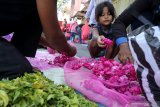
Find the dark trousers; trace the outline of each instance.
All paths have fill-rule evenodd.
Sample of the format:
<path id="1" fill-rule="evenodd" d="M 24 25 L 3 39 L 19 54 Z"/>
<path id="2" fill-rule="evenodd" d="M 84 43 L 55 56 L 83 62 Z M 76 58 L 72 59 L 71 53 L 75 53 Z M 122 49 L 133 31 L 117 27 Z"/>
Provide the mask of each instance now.
<path id="1" fill-rule="evenodd" d="M 17 77 L 22 76 L 25 72 L 32 73 L 32 68 L 29 62 L 15 47 L 9 42 L 4 39 L 0 38 L 0 80 L 4 78 L 13 79 Z"/>

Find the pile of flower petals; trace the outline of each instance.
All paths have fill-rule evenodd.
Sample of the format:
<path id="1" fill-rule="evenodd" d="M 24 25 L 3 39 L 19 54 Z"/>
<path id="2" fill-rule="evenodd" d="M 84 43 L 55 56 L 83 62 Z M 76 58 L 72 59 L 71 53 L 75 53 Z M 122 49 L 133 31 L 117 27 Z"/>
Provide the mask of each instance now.
<path id="1" fill-rule="evenodd" d="M 129 63 L 123 65 L 116 61 L 117 60 L 111 59 L 109 60 L 104 57 L 100 57 L 99 60 L 97 60 L 89 58 L 84 60 L 84 59 L 78 61 L 71 66 L 71 68 L 75 70 L 80 68 L 83 67 L 84 67 L 92 71 L 98 78 L 107 88 L 115 90 L 126 95 L 140 95 L 142 93 L 141 89 L 137 80 L 136 74 L 134 69 L 133 64 Z"/>
<path id="2" fill-rule="evenodd" d="M 63 54 L 58 55 L 60 56 L 55 57 L 54 61 L 49 63 L 50 64 L 52 64 L 58 66 L 63 67 L 64 65 L 67 61 L 71 61 L 77 59 L 74 57 L 70 57 L 65 54 L 61 53 Z"/>

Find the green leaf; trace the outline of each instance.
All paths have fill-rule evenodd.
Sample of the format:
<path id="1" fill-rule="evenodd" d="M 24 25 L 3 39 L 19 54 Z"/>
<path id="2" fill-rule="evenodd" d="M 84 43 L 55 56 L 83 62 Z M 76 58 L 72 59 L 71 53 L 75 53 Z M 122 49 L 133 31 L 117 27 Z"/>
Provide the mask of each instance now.
<path id="1" fill-rule="evenodd" d="M 9 100 L 8 96 L 6 92 L 2 90 L 0 90 L 0 105 L 3 105 L 1 106 L 6 107 L 8 105 L 9 101 Z"/>
<path id="2" fill-rule="evenodd" d="M 20 91 L 16 91 L 13 99 L 13 101 L 14 103 L 16 99 L 17 101 L 17 99 L 20 95 Z"/>

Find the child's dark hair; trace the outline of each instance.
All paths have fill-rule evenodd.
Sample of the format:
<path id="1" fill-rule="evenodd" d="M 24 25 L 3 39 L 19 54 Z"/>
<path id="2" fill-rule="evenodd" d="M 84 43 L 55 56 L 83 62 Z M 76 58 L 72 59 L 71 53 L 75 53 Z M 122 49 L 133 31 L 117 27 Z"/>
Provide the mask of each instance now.
<path id="1" fill-rule="evenodd" d="M 114 20 L 115 16 L 116 18 L 115 12 L 115 8 L 114 7 L 110 2 L 106 1 L 104 2 L 103 2 L 97 5 L 95 11 L 95 18 L 97 22 L 99 21 L 99 17 L 102 16 L 103 10 L 104 7 L 108 7 L 108 9 Z"/>

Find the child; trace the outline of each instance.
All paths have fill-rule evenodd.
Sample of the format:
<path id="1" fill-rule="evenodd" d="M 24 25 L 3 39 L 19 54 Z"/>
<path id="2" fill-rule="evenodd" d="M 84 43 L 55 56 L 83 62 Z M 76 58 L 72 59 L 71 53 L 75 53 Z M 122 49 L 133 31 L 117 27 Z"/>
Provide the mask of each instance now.
<path id="1" fill-rule="evenodd" d="M 112 23 L 115 18 L 115 10 L 112 4 L 111 3 L 106 1 L 107 2 L 103 2 L 98 5 L 97 6 L 95 12 L 95 18 L 97 22 L 97 24 L 93 26 L 92 33 L 93 38 L 92 39 L 90 43 L 89 41 L 88 48 L 92 58 L 94 58 L 102 56 L 104 56 L 105 54 L 106 58 L 113 58 L 116 54 L 115 50 L 113 49 L 115 49 L 115 45 L 113 44 L 112 48 L 110 45 L 110 47 L 106 45 L 103 40 L 103 39 L 107 38 L 114 41 L 114 39 L 112 35 L 112 31 L 111 26 Z M 106 51 L 106 47 L 109 47 L 107 50 Z"/>
<path id="2" fill-rule="evenodd" d="M 70 35 L 70 39 L 73 43 L 76 35 L 77 35 L 76 28 L 78 24 L 77 21 L 77 19 L 75 18 L 73 23 L 71 24 L 70 29 L 71 34 Z"/>

